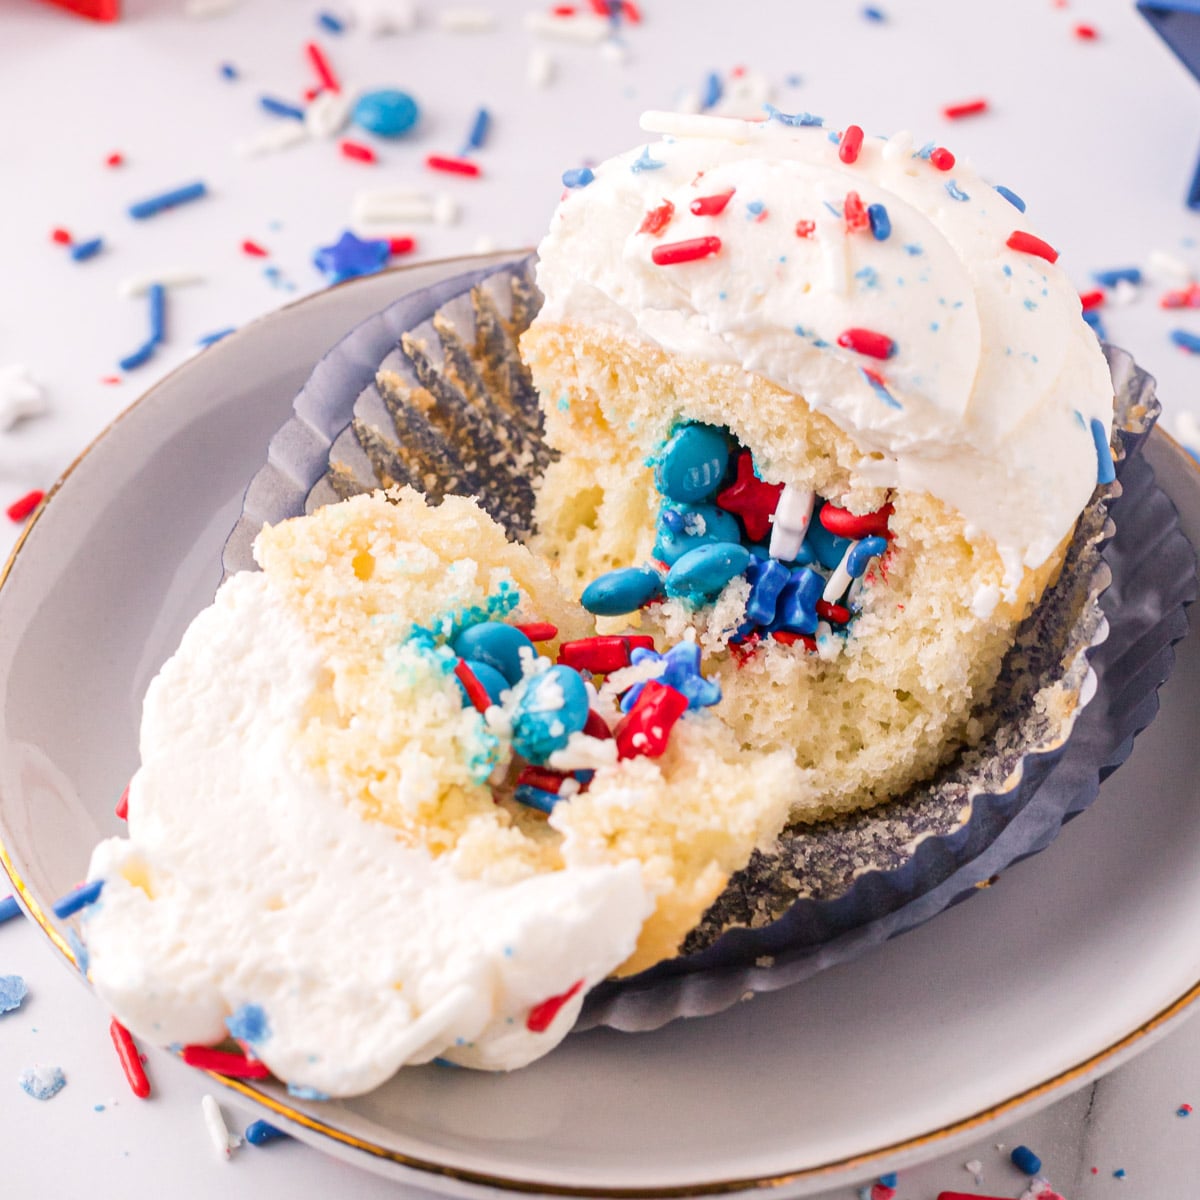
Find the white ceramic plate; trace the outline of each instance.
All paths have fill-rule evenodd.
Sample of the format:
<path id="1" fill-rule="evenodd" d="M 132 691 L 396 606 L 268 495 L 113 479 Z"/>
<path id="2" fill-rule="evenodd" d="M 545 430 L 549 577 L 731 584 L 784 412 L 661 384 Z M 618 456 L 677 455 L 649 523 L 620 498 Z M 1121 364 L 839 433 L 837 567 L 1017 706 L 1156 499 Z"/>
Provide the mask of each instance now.
<path id="1" fill-rule="evenodd" d="M 601 1029 L 573 1037 L 543 1062 L 505 1077 L 427 1067 L 408 1070 L 383 1089 L 352 1102 L 300 1105 L 274 1089 L 235 1085 L 279 1124 L 356 1163 L 426 1187 L 463 1195 L 498 1190 L 607 1195 L 692 1194 L 772 1187 L 781 1195 L 804 1195 L 932 1156 L 1047 1102 L 1149 1044 L 1200 998 L 1200 942 L 1194 934 L 1200 884 L 1200 742 L 1192 731 L 1200 687 L 1200 640 L 1185 640 L 1159 717 L 1094 806 L 1044 853 L 1006 872 L 997 885 L 906 936 L 802 984 L 712 1017 L 634 1036 Z M 135 765 L 137 716 L 145 686 L 221 578 L 221 546 L 239 511 L 242 491 L 320 353 L 360 320 L 405 292 L 464 269 L 461 261 L 410 268 L 333 289 L 255 323 L 170 375 L 113 425 L 57 486 L 12 558 L 0 589 L 0 854 L 24 903 L 66 956 L 70 953 L 47 909 L 81 877 L 94 841 L 120 830 L 111 808 Z M 1200 542 L 1200 475 L 1180 448 L 1156 432 L 1146 450 L 1194 545 Z"/>

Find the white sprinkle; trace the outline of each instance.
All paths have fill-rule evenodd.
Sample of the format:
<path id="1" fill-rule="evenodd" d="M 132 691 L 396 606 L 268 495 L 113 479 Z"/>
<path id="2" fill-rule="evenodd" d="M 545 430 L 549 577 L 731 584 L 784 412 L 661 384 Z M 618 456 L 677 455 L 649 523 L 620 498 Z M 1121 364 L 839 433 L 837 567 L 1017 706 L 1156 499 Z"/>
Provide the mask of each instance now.
<path id="1" fill-rule="evenodd" d="M 911 157 L 914 144 L 913 134 L 906 130 L 897 132 L 887 139 L 882 150 L 882 159 L 888 163 L 907 162 Z"/>
<path id="2" fill-rule="evenodd" d="M 352 222 L 363 224 L 433 222 L 435 210 L 433 202 L 423 197 L 395 198 L 387 201 L 366 199 L 357 196 L 352 205 Z"/>
<path id="3" fill-rule="evenodd" d="M 1147 263 L 1147 273 L 1160 282 L 1182 285 L 1194 282 L 1194 272 L 1189 265 L 1177 257 L 1165 251 L 1156 249 L 1150 252 Z"/>
<path id="4" fill-rule="evenodd" d="M 845 296 L 849 289 L 849 265 L 847 259 L 847 241 L 843 220 L 832 216 L 823 206 L 816 220 L 816 237 L 820 247 L 830 292 L 836 296 Z"/>
<path id="5" fill-rule="evenodd" d="M 522 22 L 526 31 L 532 34 L 591 44 L 596 44 L 606 39 L 611 31 L 610 22 L 604 18 L 590 14 L 578 14 L 568 17 L 560 17 L 538 11 L 527 12 Z"/>
<path id="6" fill-rule="evenodd" d="M 541 47 L 534 47 L 530 52 L 527 62 L 526 73 L 527 82 L 532 86 L 538 88 L 545 88 L 552 82 L 556 71 L 555 61 L 547 50 Z"/>
<path id="7" fill-rule="evenodd" d="M 184 12 L 188 17 L 197 18 L 207 18 L 226 14 L 236 8 L 237 0 L 186 0 L 184 7 Z"/>
<path id="8" fill-rule="evenodd" d="M 780 495 L 773 518 L 769 552 L 771 557 L 783 561 L 792 562 L 799 554 L 809 526 L 815 501 L 815 492 L 786 484 Z"/>
<path id="9" fill-rule="evenodd" d="M 234 143 L 234 152 L 240 157 L 251 158 L 291 148 L 309 140 L 310 133 L 305 122 L 288 120 L 274 123 L 253 136 Z"/>
<path id="10" fill-rule="evenodd" d="M 829 578 L 824 589 L 822 597 L 825 602 L 833 604 L 838 603 L 850 585 L 852 579 L 848 567 L 848 559 L 857 543 L 852 542 L 845 551 L 837 567 Z"/>
<path id="11" fill-rule="evenodd" d="M 818 657 L 823 661 L 831 661 L 837 658 L 842 648 L 842 640 L 833 635 L 831 626 L 825 620 L 817 623 L 816 638 Z"/>
<path id="12" fill-rule="evenodd" d="M 352 105 L 350 98 L 344 94 L 325 89 L 310 102 L 305 111 L 304 126 L 313 137 L 327 139 L 337 136 L 348 124 Z"/>
<path id="13" fill-rule="evenodd" d="M 459 215 L 458 205 L 448 193 L 437 193 L 434 202 L 434 221 L 440 225 L 451 225 L 457 222 Z"/>
<path id="14" fill-rule="evenodd" d="M 652 110 L 643 113 L 638 123 L 643 131 L 678 137 L 716 138 L 742 144 L 762 137 L 768 122 L 753 122 L 736 118 Z"/>
<path id="15" fill-rule="evenodd" d="M 356 0 L 354 11 L 357 21 L 368 35 L 375 36 L 390 34 L 405 34 L 411 32 L 417 26 L 417 12 L 412 0 Z"/>
<path id="16" fill-rule="evenodd" d="M 118 283 L 117 292 L 123 298 L 137 298 L 145 295 L 151 286 L 158 284 L 170 288 L 197 284 L 205 281 L 205 276 L 200 272 L 183 268 L 176 268 L 158 273 L 128 277 Z"/>
<path id="17" fill-rule="evenodd" d="M 229 1158 L 233 1150 L 242 1144 L 241 1137 L 232 1133 L 227 1126 L 215 1098 L 210 1094 L 204 1094 L 201 1099 L 201 1106 L 206 1127 L 214 1146 L 223 1158 Z"/>
<path id="18" fill-rule="evenodd" d="M 483 32 L 492 30 L 496 24 L 496 18 L 490 10 L 479 8 L 456 8 L 443 11 L 438 16 L 438 23 L 441 29 L 450 32 L 462 33 Z"/>
<path id="19" fill-rule="evenodd" d="M 1127 306 L 1139 298 L 1141 290 L 1138 285 L 1127 279 L 1117 280 L 1114 287 L 1109 291 L 1107 299 L 1112 306 Z"/>
<path id="20" fill-rule="evenodd" d="M 50 410 L 42 387 L 35 379 L 28 367 L 20 363 L 0 367 L 0 430 L 10 431 L 26 420 L 44 415 Z"/>

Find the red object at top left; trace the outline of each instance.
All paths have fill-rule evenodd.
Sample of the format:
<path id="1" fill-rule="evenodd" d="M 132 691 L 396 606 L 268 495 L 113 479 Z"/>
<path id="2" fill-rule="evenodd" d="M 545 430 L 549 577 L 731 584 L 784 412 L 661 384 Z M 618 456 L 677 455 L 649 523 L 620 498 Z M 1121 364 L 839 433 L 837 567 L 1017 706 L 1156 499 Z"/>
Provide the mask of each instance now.
<path id="1" fill-rule="evenodd" d="M 120 18 L 120 0 L 45 0 L 51 3 L 75 13 L 99 21 L 114 21 Z"/>

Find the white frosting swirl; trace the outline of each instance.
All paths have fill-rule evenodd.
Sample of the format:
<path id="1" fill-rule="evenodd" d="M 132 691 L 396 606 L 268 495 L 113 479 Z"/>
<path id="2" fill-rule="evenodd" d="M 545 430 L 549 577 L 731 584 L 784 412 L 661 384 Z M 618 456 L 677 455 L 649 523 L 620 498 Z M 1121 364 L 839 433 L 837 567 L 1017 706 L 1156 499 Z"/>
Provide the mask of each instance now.
<path id="1" fill-rule="evenodd" d="M 596 167 L 594 183 L 566 195 L 539 250 L 538 282 L 546 298 L 540 320 L 605 326 L 678 355 L 745 368 L 797 393 L 851 436 L 862 450 L 882 455 L 862 472 L 865 482 L 934 494 L 995 540 L 1005 560 L 1009 584 L 1048 559 L 1087 502 L 1097 482 L 1097 454 L 1090 422 L 1112 426 L 1112 385 L 1095 336 L 1081 319 L 1079 297 L 1058 265 L 1005 245 L 1013 231 L 1035 232 L 1024 215 L 962 159 L 943 172 L 915 150 L 909 134 L 865 138 L 856 163 L 841 163 L 835 135 L 825 128 L 651 112 L 642 128 L 672 135 Z M 892 228 L 887 239 L 848 229 L 842 209 L 851 190 L 865 206 L 884 205 Z M 656 265 L 651 252 L 664 245 L 714 235 L 722 243 L 717 254 L 677 265 Z M 869 329 L 893 339 L 894 355 L 881 361 L 837 344 L 848 329 Z M 733 189 L 733 197 L 719 216 L 692 214 L 692 201 Z M 638 232 L 648 211 L 670 203 L 671 219 L 661 233 Z M 809 237 L 796 235 L 800 220 L 816 224 Z M 882 389 L 862 369 L 878 373 Z"/>

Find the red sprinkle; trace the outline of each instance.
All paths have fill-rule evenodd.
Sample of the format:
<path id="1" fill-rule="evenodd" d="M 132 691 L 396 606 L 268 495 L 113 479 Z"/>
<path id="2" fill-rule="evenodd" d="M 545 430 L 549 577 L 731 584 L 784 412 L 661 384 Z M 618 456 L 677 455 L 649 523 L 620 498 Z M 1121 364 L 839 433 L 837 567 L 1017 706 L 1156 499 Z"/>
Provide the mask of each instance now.
<path id="1" fill-rule="evenodd" d="M 1004 1200 L 1004 1198 L 957 1192 L 945 1191 L 938 1194 L 936 1200 Z"/>
<path id="2" fill-rule="evenodd" d="M 851 615 L 849 610 L 844 606 L 827 602 L 823 600 L 817 600 L 815 607 L 816 613 L 819 618 L 835 624 L 846 624 L 849 620 Z"/>
<path id="3" fill-rule="evenodd" d="M 51 237 L 54 242 L 61 245 L 70 245 L 72 241 L 72 237 L 69 231 L 64 228 L 59 227 L 52 230 Z"/>
<path id="4" fill-rule="evenodd" d="M 1081 23 L 1075 26 L 1073 31 L 1076 38 L 1080 40 L 1093 41 L 1098 39 L 1099 33 L 1096 27 L 1089 24 Z"/>
<path id="5" fill-rule="evenodd" d="M 45 492 L 35 489 L 8 506 L 6 512 L 9 519 L 16 523 L 21 523 L 34 511 L 43 500 Z"/>
<path id="6" fill-rule="evenodd" d="M 840 160 L 846 164 L 854 164 L 857 160 L 863 143 L 864 135 L 862 128 L 856 125 L 849 125 L 841 137 L 838 151 Z"/>
<path id="7" fill-rule="evenodd" d="M 713 236 L 707 236 L 656 246 L 651 253 L 652 261 L 657 265 L 674 265 L 698 260 L 719 253 L 722 245 L 720 238 Z"/>
<path id="8" fill-rule="evenodd" d="M 469 177 L 477 177 L 481 176 L 481 170 L 477 163 L 465 159 L 436 155 L 428 155 L 425 161 L 428 168 L 445 173 L 457 174 Z"/>
<path id="9" fill-rule="evenodd" d="M 838 345 L 869 357 L 882 360 L 888 359 L 895 353 L 896 347 L 895 341 L 883 333 L 861 328 L 851 328 L 842 332 L 837 339 Z"/>
<path id="10" fill-rule="evenodd" d="M 1040 257 L 1054 264 L 1058 257 L 1058 252 L 1046 242 L 1032 234 L 1024 231 L 1015 231 L 1008 238 L 1006 244 L 1011 249 Z"/>
<path id="11" fill-rule="evenodd" d="M 460 659 L 455 663 L 454 674 L 463 686 L 470 701 L 476 710 L 483 714 L 492 704 L 492 700 L 486 690 L 464 661 Z"/>
<path id="12" fill-rule="evenodd" d="M 101 378 L 100 382 L 107 385 L 113 385 L 120 384 L 123 380 L 118 376 L 106 376 Z"/>
<path id="13" fill-rule="evenodd" d="M 648 635 L 628 635 L 624 636 L 596 636 L 564 643 L 560 648 L 557 662 L 578 671 L 587 670 L 597 674 L 606 674 L 629 666 L 632 650 L 636 648 L 653 649 L 653 638 Z"/>
<path id="14" fill-rule="evenodd" d="M 1160 299 L 1160 307 L 1165 309 L 1192 308 L 1200 307 L 1200 284 L 1193 284 L 1185 289 L 1168 291 Z"/>
<path id="15" fill-rule="evenodd" d="M 869 216 L 859 194 L 855 191 L 849 191 L 846 196 L 844 204 L 844 214 L 847 231 L 854 232 L 868 229 L 870 225 Z"/>
<path id="16" fill-rule="evenodd" d="M 817 647 L 816 641 L 811 636 L 780 630 L 772 633 L 772 638 L 784 645 L 792 645 L 798 642 L 802 643 L 808 651 L 816 653 Z"/>
<path id="17" fill-rule="evenodd" d="M 319 45 L 314 42 L 308 42 L 305 47 L 306 53 L 316 72 L 322 88 L 335 92 L 341 92 L 340 84 L 327 58 Z"/>
<path id="18" fill-rule="evenodd" d="M 575 15 L 576 11 L 575 7 L 570 5 L 556 5 L 551 10 L 553 15 L 559 17 L 570 17 Z"/>
<path id="19" fill-rule="evenodd" d="M 389 253 L 392 257 L 401 256 L 413 252 L 416 247 L 416 241 L 411 235 L 388 238 L 389 246 Z"/>
<path id="20" fill-rule="evenodd" d="M 943 115 L 948 119 L 958 119 L 983 113 L 988 110 L 988 103 L 986 99 L 981 98 L 975 100 L 944 106 Z"/>
<path id="21" fill-rule="evenodd" d="M 541 642 L 553 640 L 558 634 L 558 628 L 550 622 L 530 622 L 514 626 L 533 642 Z"/>
<path id="22" fill-rule="evenodd" d="M 609 740 L 613 738 L 613 733 L 603 718 L 594 710 L 589 710 L 588 717 L 582 732 L 587 736 L 602 740 Z"/>
<path id="23" fill-rule="evenodd" d="M 623 759 L 641 756 L 658 757 L 665 751 L 672 729 L 688 707 L 688 698 L 674 688 L 653 679 L 646 682 L 634 705 L 618 724 L 615 732 L 619 758 Z"/>
<path id="24" fill-rule="evenodd" d="M 129 787 L 127 784 L 115 808 L 115 815 L 122 820 L 127 820 L 128 810 Z"/>
<path id="25" fill-rule="evenodd" d="M 1105 297 L 1103 290 L 1094 290 L 1080 295 L 1081 306 L 1084 311 L 1090 310 L 1104 305 Z"/>
<path id="26" fill-rule="evenodd" d="M 270 252 L 252 240 L 244 240 L 241 247 L 245 254 L 256 257 L 268 257 Z"/>
<path id="27" fill-rule="evenodd" d="M 956 160 L 954 155 L 947 149 L 943 147 L 938 147 L 929 155 L 929 161 L 935 168 L 944 172 L 950 170 L 954 167 Z"/>
<path id="28" fill-rule="evenodd" d="M 270 1077 L 270 1070 L 265 1063 L 241 1053 L 221 1051 L 206 1046 L 188 1045 L 182 1049 L 182 1059 L 186 1064 L 200 1069 L 212 1071 L 232 1077 L 258 1079 Z"/>
<path id="29" fill-rule="evenodd" d="M 633 0 L 621 0 L 620 6 L 623 17 L 632 24 L 640 24 L 643 18 L 640 8 Z"/>
<path id="30" fill-rule="evenodd" d="M 319 86 L 314 86 L 306 89 L 303 94 L 306 102 L 310 102 L 316 98 L 324 89 Z"/>
<path id="31" fill-rule="evenodd" d="M 888 525 L 890 517 L 894 510 L 890 503 L 871 513 L 856 515 L 843 508 L 830 504 L 825 504 L 821 509 L 819 515 L 820 522 L 825 529 L 836 536 L 856 540 L 870 536 L 892 537 Z"/>
<path id="32" fill-rule="evenodd" d="M 373 164 L 377 162 L 377 156 L 372 148 L 364 144 L 347 139 L 341 142 L 339 148 L 344 157 L 365 163 Z"/>
<path id="33" fill-rule="evenodd" d="M 795 232 L 798 237 L 805 238 L 810 238 L 816 228 L 815 221 L 803 219 L 796 222 Z"/>
<path id="34" fill-rule="evenodd" d="M 582 988 L 584 981 L 580 978 L 567 991 L 557 996 L 551 997 L 532 1008 L 527 1018 L 526 1026 L 529 1031 L 536 1033 L 544 1032 L 548 1028 L 565 1004 L 575 996 Z"/>
<path id="35" fill-rule="evenodd" d="M 647 211 L 637 232 L 656 235 L 662 232 L 673 218 L 674 206 L 670 200 L 664 200 L 662 204 L 656 208 Z"/>
<path id="36" fill-rule="evenodd" d="M 590 0 L 592 10 L 597 15 L 606 18 L 610 18 L 609 0 Z"/>
<path id="37" fill-rule="evenodd" d="M 569 777 L 567 773 L 557 771 L 533 765 L 528 765 L 521 770 L 515 782 L 517 786 L 530 785 L 546 791 L 557 793 L 560 789 L 563 782 Z"/>
<path id="38" fill-rule="evenodd" d="M 124 164 L 124 156 L 119 152 L 113 152 L 106 157 L 105 162 L 108 167 L 118 167 Z"/>
<path id="39" fill-rule="evenodd" d="M 147 1098 L 151 1090 L 150 1084 L 142 1064 L 138 1050 L 128 1030 L 113 1017 L 110 1024 L 110 1034 L 124 1073 L 135 1096 L 141 1099 Z"/>
<path id="40" fill-rule="evenodd" d="M 730 188 L 724 192 L 694 199 L 689 206 L 691 213 L 698 216 L 715 216 L 722 213 L 735 193 L 736 188 Z"/>

